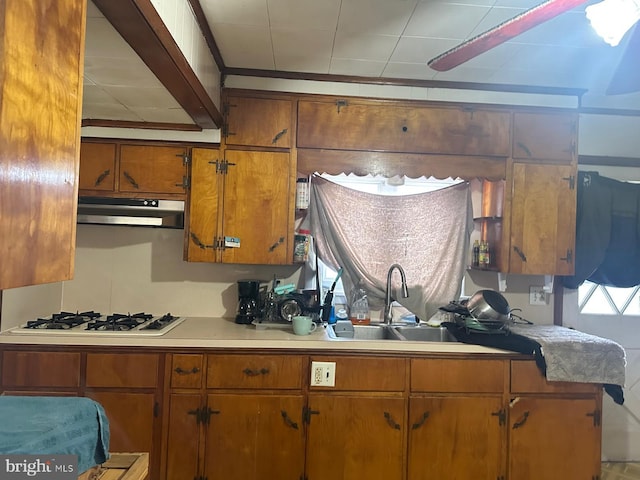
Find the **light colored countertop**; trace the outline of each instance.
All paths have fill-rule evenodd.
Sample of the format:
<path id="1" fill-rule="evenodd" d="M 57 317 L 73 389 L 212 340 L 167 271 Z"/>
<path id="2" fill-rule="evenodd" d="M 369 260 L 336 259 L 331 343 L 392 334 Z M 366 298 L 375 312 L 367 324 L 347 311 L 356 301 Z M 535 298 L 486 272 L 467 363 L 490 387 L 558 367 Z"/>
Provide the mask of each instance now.
<path id="1" fill-rule="evenodd" d="M 294 334 L 290 326 L 284 325 L 271 328 L 257 328 L 252 325 L 237 325 L 232 319 L 193 317 L 186 320 L 165 334 L 158 336 L 91 333 L 87 334 L 37 333 L 20 334 L 7 331 L 0 333 L 0 344 L 37 345 L 59 345 L 80 346 L 84 345 L 109 346 L 184 348 L 194 347 L 205 348 L 239 348 L 354 351 L 443 353 L 514 354 L 513 352 L 492 348 L 455 342 L 420 342 L 385 340 L 374 341 L 358 340 L 330 339 L 324 327 L 320 326 L 309 336 L 299 336 Z"/>

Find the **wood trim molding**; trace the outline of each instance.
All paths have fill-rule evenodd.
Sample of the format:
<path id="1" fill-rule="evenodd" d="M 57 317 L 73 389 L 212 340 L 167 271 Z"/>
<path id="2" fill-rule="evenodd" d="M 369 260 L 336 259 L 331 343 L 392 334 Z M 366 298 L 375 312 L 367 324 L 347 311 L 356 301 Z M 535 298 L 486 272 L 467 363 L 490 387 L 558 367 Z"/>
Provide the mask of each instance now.
<path id="1" fill-rule="evenodd" d="M 199 132 L 203 130 L 199 125 L 171 123 L 149 122 L 139 122 L 118 120 L 98 119 L 82 119 L 82 127 L 96 127 L 119 128 L 149 129 L 154 130 L 190 131 L 195 131 Z"/>
<path id="2" fill-rule="evenodd" d="M 95 5 L 149 68 L 170 93 L 200 128 L 220 128 L 223 122 L 222 115 L 195 74 L 152 4 L 150 0 L 124 0 L 116 2 L 109 0 L 94 0 Z"/>
<path id="3" fill-rule="evenodd" d="M 294 72 L 240 68 L 225 68 L 222 73 L 226 76 L 231 75 L 286 79 L 369 84 L 379 85 L 408 86 L 430 88 L 437 88 L 461 90 L 475 90 L 530 94 L 538 94 L 568 96 L 580 98 L 588 91 L 584 89 L 520 85 L 446 81 L 409 79 L 402 79 L 379 77 L 366 77 L 342 75 L 310 73 Z"/>
<path id="4" fill-rule="evenodd" d="M 392 153 L 297 148 L 298 173 L 310 175 L 315 172 L 332 174 L 351 173 L 361 176 L 369 174 L 390 177 L 396 175 L 404 175 L 414 178 L 422 176 L 434 176 L 438 178 L 459 177 L 468 180 L 475 178 L 485 178 L 491 180 L 500 180 L 506 178 L 506 162 L 504 158 L 476 156 L 472 157 L 453 155 Z"/>
<path id="5" fill-rule="evenodd" d="M 611 157 L 605 156 L 583 155 L 579 155 L 578 160 L 578 166 L 585 165 L 609 166 L 624 167 L 640 167 L 640 158 L 626 157 Z"/>

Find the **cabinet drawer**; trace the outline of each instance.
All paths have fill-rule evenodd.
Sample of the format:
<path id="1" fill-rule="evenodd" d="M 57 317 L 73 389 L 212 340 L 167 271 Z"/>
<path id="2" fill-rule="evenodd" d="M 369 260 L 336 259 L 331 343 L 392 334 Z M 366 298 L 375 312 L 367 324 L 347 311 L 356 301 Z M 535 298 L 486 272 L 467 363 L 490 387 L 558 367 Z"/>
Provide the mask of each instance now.
<path id="1" fill-rule="evenodd" d="M 171 388 L 200 388 L 202 384 L 204 355 L 196 354 L 177 354 L 171 356 L 171 378 L 170 382 Z"/>
<path id="2" fill-rule="evenodd" d="M 208 355 L 207 370 L 207 388 L 269 389 L 301 389 L 302 358 L 297 356 L 277 355 Z"/>
<path id="3" fill-rule="evenodd" d="M 411 359 L 411 392 L 453 392 L 484 393 L 499 393 L 505 390 L 507 375 L 507 361 L 496 359 L 461 360 L 449 359 Z"/>
<path id="4" fill-rule="evenodd" d="M 602 386 L 598 384 L 567 382 L 548 382 L 536 365 L 534 361 L 520 360 L 513 360 L 511 363 L 511 393 L 596 393 Z"/>
<path id="5" fill-rule="evenodd" d="M 158 385 L 159 359 L 158 354 L 109 354 L 87 353 L 86 387 L 119 387 L 142 388 L 153 388 Z"/>
<path id="6" fill-rule="evenodd" d="M 10 351 L 5 351 L 2 355 L 2 387 L 78 387 L 80 383 L 80 353 L 56 352 Z"/>
<path id="7" fill-rule="evenodd" d="M 313 357 L 310 361 L 327 362 L 336 362 L 335 377 L 335 387 L 326 387 L 312 386 L 311 390 L 326 390 L 365 391 L 379 391 L 383 392 L 404 391 L 406 383 L 406 360 L 401 358 L 352 357 Z M 309 382 L 312 373 L 304 380 Z"/>

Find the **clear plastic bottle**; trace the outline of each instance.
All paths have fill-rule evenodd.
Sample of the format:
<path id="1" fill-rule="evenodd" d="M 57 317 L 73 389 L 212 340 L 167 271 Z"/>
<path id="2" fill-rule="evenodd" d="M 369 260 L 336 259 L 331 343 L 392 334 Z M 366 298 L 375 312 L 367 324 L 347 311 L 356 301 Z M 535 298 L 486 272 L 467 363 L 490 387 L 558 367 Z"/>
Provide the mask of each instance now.
<path id="1" fill-rule="evenodd" d="M 356 288 L 353 293 L 350 308 L 350 319 L 353 325 L 366 325 L 370 324 L 370 311 L 366 291 L 361 288 Z"/>

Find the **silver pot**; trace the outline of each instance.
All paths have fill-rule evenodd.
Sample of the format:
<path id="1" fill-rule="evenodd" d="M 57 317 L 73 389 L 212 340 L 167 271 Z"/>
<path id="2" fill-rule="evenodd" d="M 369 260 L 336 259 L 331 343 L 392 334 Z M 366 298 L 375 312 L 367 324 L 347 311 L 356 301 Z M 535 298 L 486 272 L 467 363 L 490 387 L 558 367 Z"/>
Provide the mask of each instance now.
<path id="1" fill-rule="evenodd" d="M 468 311 L 475 319 L 506 323 L 511 320 L 509 304 L 503 295 L 493 290 L 479 290 L 468 299 L 466 306 Z"/>

